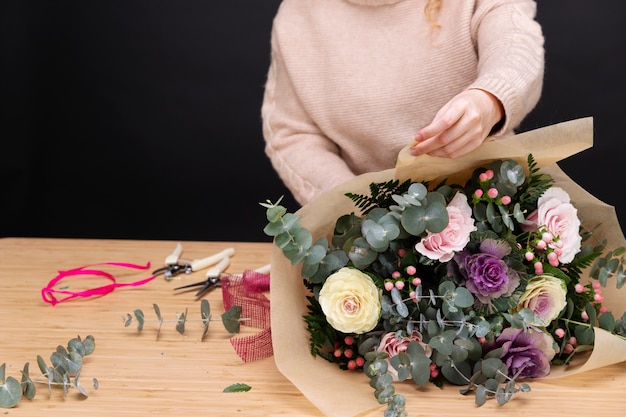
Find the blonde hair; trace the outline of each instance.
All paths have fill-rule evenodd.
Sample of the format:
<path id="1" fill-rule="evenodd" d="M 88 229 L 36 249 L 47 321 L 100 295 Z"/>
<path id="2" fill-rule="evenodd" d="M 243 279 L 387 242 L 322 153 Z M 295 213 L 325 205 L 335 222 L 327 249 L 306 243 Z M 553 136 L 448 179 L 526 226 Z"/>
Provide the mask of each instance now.
<path id="1" fill-rule="evenodd" d="M 437 29 L 441 27 L 437 22 L 437 16 L 440 10 L 441 6 L 442 0 L 428 0 L 424 8 L 424 12 L 427 18 L 431 25 L 432 29 Z"/>

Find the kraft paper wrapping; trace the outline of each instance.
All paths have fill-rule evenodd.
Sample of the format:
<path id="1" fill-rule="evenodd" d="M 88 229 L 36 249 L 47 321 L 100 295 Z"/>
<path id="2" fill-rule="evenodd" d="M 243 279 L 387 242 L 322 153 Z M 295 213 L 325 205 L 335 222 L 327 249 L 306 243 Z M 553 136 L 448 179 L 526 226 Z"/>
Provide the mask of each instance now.
<path id="1" fill-rule="evenodd" d="M 568 192 L 585 225 L 590 228 L 599 224 L 595 239 L 608 238 L 610 249 L 626 245 L 614 208 L 597 199 L 580 187 L 559 168 L 556 162 L 589 148 L 593 145 L 593 118 L 583 118 L 546 127 L 500 139 L 487 141 L 476 150 L 465 156 L 454 160 L 426 156 L 412 157 L 407 147 L 400 152 L 396 168 L 359 176 L 325 193 L 298 211 L 302 225 L 311 231 L 314 240 L 332 235 L 336 219 L 341 215 L 356 211 L 352 201 L 343 195 L 347 192 L 368 194 L 370 183 L 387 181 L 393 178 L 404 179 L 411 178 L 416 181 L 449 178 L 448 183 L 464 183 L 475 167 L 487 165 L 494 159 L 514 159 L 526 167 L 527 155 L 531 152 L 540 168 L 554 177 L 555 184 Z M 307 303 L 299 265 L 294 266 L 285 258 L 280 249 L 273 246 L 270 292 L 272 337 L 275 361 L 278 368 L 308 399 L 326 415 L 342 417 L 352 416 L 380 408 L 374 397 L 368 378 L 352 372 L 342 371 L 335 365 L 311 355 L 309 347 L 309 337 L 303 317 L 307 312 Z M 626 361 L 626 341 L 596 328 L 596 345 L 591 354 L 572 366 L 564 367 L 553 367 L 550 378 L 558 378 L 612 364 Z M 613 280 L 603 290 L 606 306 L 618 317 L 626 310 L 626 297 L 618 293 Z M 457 389 L 450 390 L 450 395 L 459 395 Z"/>

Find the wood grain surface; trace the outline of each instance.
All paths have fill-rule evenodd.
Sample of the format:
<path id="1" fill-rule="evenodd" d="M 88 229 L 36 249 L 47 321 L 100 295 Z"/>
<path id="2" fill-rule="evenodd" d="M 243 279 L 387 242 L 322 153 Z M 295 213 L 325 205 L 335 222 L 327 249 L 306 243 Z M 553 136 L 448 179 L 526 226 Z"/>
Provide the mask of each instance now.
<path id="1" fill-rule="evenodd" d="M 202 280 L 205 274 L 201 271 L 169 281 L 160 276 L 142 287 L 120 288 L 100 298 L 78 299 L 53 306 L 42 301 L 40 291 L 59 271 L 95 263 L 112 261 L 142 264 L 151 261 L 153 269 L 161 266 L 178 242 L 167 241 L 97 240 L 0 238 L 0 314 L 1 320 L 0 364 L 6 363 L 6 375 L 20 379 L 20 372 L 25 362 L 30 362 L 31 376 L 39 375 L 36 359 L 39 354 L 47 360 L 58 345 L 65 345 L 72 337 L 93 335 L 96 343 L 95 353 L 85 358 L 81 378 L 90 395 L 85 399 L 72 388 L 65 399 L 59 389 L 49 393 L 46 385 L 38 385 L 38 395 L 32 400 L 23 399 L 14 409 L 0 409 L 1 415 L 16 416 L 146 416 L 322 416 L 321 412 L 298 391 L 277 369 L 272 358 L 246 363 L 237 356 L 220 321 L 212 322 L 207 336 L 201 341 L 202 324 L 193 320 L 200 319 L 200 304 L 191 292 L 178 293 L 172 290 L 176 286 Z M 473 407 L 473 399 L 459 395 L 456 387 L 418 389 L 410 384 L 400 387 L 409 397 L 409 416 L 499 415 L 510 416 L 623 416 L 626 405 L 626 364 L 619 364 L 560 380 L 532 381 L 532 390 L 503 407 L 491 402 L 480 408 Z M 235 274 L 270 263 L 271 247 L 270 243 L 246 242 L 183 242 L 183 258 L 195 259 L 203 258 L 228 247 L 234 247 L 236 252 L 226 273 Z M 188 308 L 189 319 L 184 336 L 175 331 L 175 323 L 164 323 L 157 341 L 157 325 L 152 306 L 157 303 L 165 320 L 173 319 Z M 138 308 L 143 310 L 147 319 L 143 332 L 138 332 L 135 326 L 124 327 L 122 317 Z M 131 282 L 150 276 L 149 271 L 114 270 L 119 282 Z M 206 297 L 216 318 L 223 312 L 222 294 L 219 288 L 210 292 Z M 102 280 L 70 280 L 64 283 L 74 290 L 109 283 Z M 253 387 L 249 392 L 223 393 L 224 388 L 235 383 L 244 383 Z M 382 410 L 371 397 L 373 411 L 367 416 L 382 416 Z M 88 382 L 93 378 L 99 379 L 99 390 L 93 390 Z M 254 334 L 255 329 L 243 328 L 243 335 Z"/>

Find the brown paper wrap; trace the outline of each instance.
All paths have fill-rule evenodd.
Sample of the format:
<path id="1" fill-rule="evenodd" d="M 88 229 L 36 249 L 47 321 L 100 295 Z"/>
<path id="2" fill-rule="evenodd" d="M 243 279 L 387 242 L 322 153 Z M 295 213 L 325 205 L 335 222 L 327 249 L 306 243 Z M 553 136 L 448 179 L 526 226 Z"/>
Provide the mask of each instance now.
<path id="1" fill-rule="evenodd" d="M 597 199 L 580 187 L 559 168 L 556 162 L 591 147 L 593 142 L 593 123 L 591 117 L 553 125 L 501 139 L 487 141 L 476 150 L 455 160 L 425 156 L 412 157 L 407 147 L 400 152 L 396 168 L 362 175 L 332 189 L 299 210 L 302 225 L 310 230 L 314 239 L 332 235 L 337 217 L 355 211 L 352 201 L 343 195 L 347 192 L 368 194 L 370 183 L 387 181 L 392 178 L 430 181 L 439 178 L 448 178 L 450 183 L 464 183 L 475 167 L 488 165 L 493 159 L 514 159 L 525 167 L 528 154 L 532 153 L 542 172 L 552 175 L 556 185 L 566 189 L 579 212 L 579 216 L 588 227 L 600 225 L 594 236 L 608 238 L 610 249 L 626 244 L 613 207 Z M 271 285 L 270 289 L 272 337 L 275 361 L 278 368 L 307 398 L 327 416 L 353 416 L 381 407 L 376 401 L 367 378 L 354 373 L 340 370 L 336 365 L 311 355 L 309 348 L 309 337 L 303 317 L 307 313 L 305 291 L 300 274 L 300 265 L 294 266 L 283 255 L 280 249 L 274 246 L 272 256 Z M 567 367 L 554 367 L 549 378 L 558 378 L 608 365 L 626 361 L 626 341 L 596 328 L 596 345 L 591 354 L 575 365 Z M 617 316 L 626 310 L 626 297 L 618 293 L 612 280 L 603 291 L 606 306 Z M 457 389 L 449 391 L 451 395 L 459 395 Z"/>

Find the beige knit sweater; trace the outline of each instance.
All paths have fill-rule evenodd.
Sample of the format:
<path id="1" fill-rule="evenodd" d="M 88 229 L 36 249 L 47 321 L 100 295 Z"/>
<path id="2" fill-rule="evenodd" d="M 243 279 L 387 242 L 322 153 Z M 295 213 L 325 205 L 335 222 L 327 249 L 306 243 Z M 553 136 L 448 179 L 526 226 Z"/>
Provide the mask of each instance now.
<path id="1" fill-rule="evenodd" d="M 272 59 L 268 74 L 262 111 L 266 152 L 278 174 L 299 202 L 305 204 L 321 192 L 360 174 L 394 167 L 399 150 L 411 143 L 415 132 L 430 123 L 436 112 L 449 100 L 464 89 L 479 88 L 490 92 L 503 102 L 506 122 L 496 135 L 510 133 L 536 104 L 541 94 L 544 65 L 543 38 L 541 28 L 534 19 L 536 6 L 532 0 L 444 0 L 438 19 L 441 29 L 432 29 L 423 12 L 426 0 L 283 0 L 274 21 L 272 33 Z"/>

